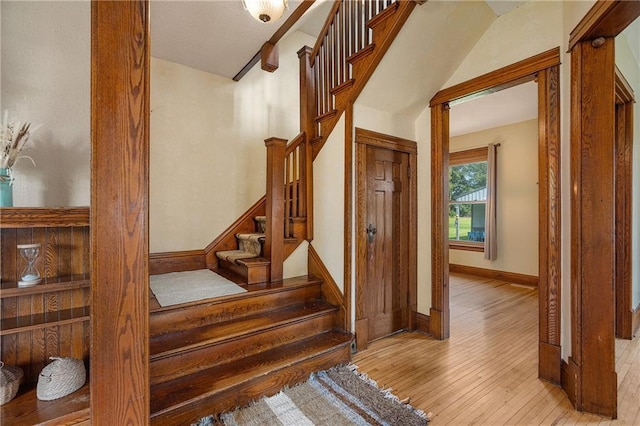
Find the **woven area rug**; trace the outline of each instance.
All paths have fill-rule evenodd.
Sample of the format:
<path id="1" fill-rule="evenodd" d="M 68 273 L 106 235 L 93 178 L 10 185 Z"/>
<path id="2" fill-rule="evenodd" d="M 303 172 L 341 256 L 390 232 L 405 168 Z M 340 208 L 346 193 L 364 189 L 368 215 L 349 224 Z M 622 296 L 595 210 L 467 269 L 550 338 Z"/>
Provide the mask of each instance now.
<path id="1" fill-rule="evenodd" d="M 150 276 L 150 287 L 159 303 L 162 307 L 173 305 L 246 292 L 246 290 L 239 286 L 208 269 L 194 271 L 176 272 Z"/>
<path id="2" fill-rule="evenodd" d="M 201 426 L 220 425 L 235 426 L 290 425 L 300 426 L 313 425 L 335 426 L 340 425 L 425 425 L 429 422 L 425 413 L 399 401 L 389 390 L 382 390 L 371 380 L 357 371 L 355 365 L 340 366 L 321 372 L 312 374 L 307 382 L 285 390 L 271 397 L 264 398 L 247 407 L 223 414 L 218 417 L 210 416 L 202 419 L 194 425 Z"/>

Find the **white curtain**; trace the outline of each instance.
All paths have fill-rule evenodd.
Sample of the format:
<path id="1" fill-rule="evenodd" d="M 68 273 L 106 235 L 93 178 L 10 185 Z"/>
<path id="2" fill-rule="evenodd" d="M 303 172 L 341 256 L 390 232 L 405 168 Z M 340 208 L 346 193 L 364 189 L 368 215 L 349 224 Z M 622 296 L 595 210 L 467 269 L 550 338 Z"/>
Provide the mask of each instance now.
<path id="1" fill-rule="evenodd" d="M 497 231 L 496 224 L 497 220 L 496 209 L 497 166 L 496 161 L 498 144 L 491 143 L 488 147 L 487 170 L 487 194 L 485 218 L 485 230 L 484 253 L 485 259 L 494 260 L 497 258 Z"/>

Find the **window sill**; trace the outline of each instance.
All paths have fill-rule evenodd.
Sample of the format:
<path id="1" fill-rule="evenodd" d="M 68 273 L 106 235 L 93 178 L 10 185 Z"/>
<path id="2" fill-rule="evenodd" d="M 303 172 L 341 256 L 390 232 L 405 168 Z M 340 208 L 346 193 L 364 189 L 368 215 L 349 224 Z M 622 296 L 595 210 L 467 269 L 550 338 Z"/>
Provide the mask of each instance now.
<path id="1" fill-rule="evenodd" d="M 484 252 L 484 243 L 465 242 L 449 240 L 449 248 L 451 249 L 469 251 L 480 252 Z"/>

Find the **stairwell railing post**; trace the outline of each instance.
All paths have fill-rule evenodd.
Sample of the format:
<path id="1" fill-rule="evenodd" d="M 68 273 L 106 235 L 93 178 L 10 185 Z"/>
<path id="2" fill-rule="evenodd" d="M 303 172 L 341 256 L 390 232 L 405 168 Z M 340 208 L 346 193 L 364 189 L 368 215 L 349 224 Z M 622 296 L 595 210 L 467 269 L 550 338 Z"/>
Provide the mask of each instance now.
<path id="1" fill-rule="evenodd" d="M 285 152 L 287 140 L 273 137 L 265 140 L 267 151 L 266 216 L 266 222 L 264 252 L 264 256 L 270 260 L 270 277 L 271 281 L 278 281 L 283 279 L 284 247 L 284 193 L 285 189 L 284 182 L 284 174 Z"/>
<path id="2" fill-rule="evenodd" d="M 306 239 L 310 242 L 313 238 L 313 171 L 312 164 L 313 160 L 312 143 L 317 134 L 316 127 L 317 106 L 316 103 L 316 86 L 314 73 L 311 64 L 311 58 L 312 48 L 306 46 L 297 52 L 300 62 L 300 129 L 305 135 L 304 148 L 301 169 L 303 182 L 301 182 L 301 197 L 302 203 L 300 211 L 301 215 L 306 217 Z"/>

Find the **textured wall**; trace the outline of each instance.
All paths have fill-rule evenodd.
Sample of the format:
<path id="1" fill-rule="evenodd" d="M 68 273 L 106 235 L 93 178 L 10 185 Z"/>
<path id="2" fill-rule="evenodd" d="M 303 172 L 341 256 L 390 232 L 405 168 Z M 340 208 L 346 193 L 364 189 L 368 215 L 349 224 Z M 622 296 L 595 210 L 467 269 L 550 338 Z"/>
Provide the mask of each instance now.
<path id="1" fill-rule="evenodd" d="M 14 206 L 45 206 L 90 205 L 90 5 L 89 1 L 65 2 L 14 2 L 2 1 L 0 5 L 1 11 L 1 111 L 9 110 L 12 115 L 41 126 L 35 133 L 25 153 L 34 159 L 36 168 L 28 161 L 20 161 L 15 165 Z"/>

